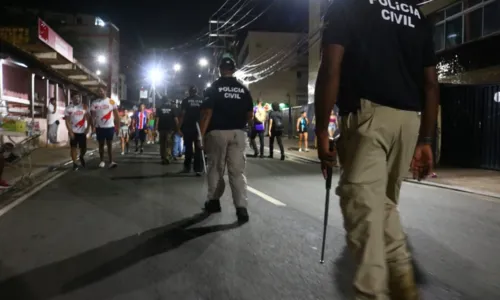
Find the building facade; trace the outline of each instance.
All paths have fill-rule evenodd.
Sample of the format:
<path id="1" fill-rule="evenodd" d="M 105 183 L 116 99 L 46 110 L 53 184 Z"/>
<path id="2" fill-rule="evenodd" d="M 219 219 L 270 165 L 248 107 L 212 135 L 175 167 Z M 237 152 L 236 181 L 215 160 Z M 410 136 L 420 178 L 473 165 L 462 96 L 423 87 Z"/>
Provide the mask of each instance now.
<path id="1" fill-rule="evenodd" d="M 249 89 L 255 99 L 261 99 L 263 102 L 270 103 L 274 102 L 283 103 L 289 106 L 294 106 L 307 104 L 308 57 L 307 42 L 300 47 L 294 48 L 293 46 L 297 45 L 305 38 L 305 34 L 295 33 L 249 31 L 247 36 L 238 54 L 237 63 L 239 67 L 243 69 L 247 76 L 253 77 L 264 71 L 278 61 L 282 68 L 271 75 L 260 79 L 253 83 L 249 83 Z M 279 59 L 286 56 L 283 60 Z"/>
<path id="2" fill-rule="evenodd" d="M 4 9 L 11 18 L 26 18 L 29 16 L 36 16 L 41 18 L 57 32 L 73 47 L 73 55 L 76 60 L 98 75 L 101 79 L 107 83 L 107 91 L 109 96 L 119 100 L 120 62 L 120 31 L 113 23 L 105 21 L 99 17 L 85 14 L 76 14 L 62 13 L 37 9 L 30 9 L 15 7 L 8 7 Z"/>

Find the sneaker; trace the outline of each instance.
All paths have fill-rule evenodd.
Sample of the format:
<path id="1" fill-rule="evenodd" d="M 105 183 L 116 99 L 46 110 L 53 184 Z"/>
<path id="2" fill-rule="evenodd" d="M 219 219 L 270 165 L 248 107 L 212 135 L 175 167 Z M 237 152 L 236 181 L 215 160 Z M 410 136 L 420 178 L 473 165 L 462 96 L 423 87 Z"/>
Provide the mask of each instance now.
<path id="1" fill-rule="evenodd" d="M 218 200 L 210 200 L 205 202 L 204 208 L 207 213 L 217 213 L 221 212 L 221 208 L 220 201 Z"/>
<path id="2" fill-rule="evenodd" d="M 285 154 L 281 155 L 281 161 L 284 161 L 285 159 L 285 155 L 283 155 Z"/>
<path id="3" fill-rule="evenodd" d="M 300 149 L 297 151 L 302 152 L 303 151 L 302 148 L 298 148 Z"/>
<path id="4" fill-rule="evenodd" d="M 73 163 L 73 171 L 77 171 L 79 168 L 79 166 L 75 163 Z"/>
<path id="5" fill-rule="evenodd" d="M 122 157 L 124 154 L 125 156 L 125 152 L 121 152 Z"/>
<path id="6" fill-rule="evenodd" d="M 140 150 L 141 155 L 142 153 L 143 155 L 144 150 L 142 147 Z"/>
<path id="7" fill-rule="evenodd" d="M 308 152 L 309 152 L 309 149 L 307 148 L 303 151 Z"/>
<path id="8" fill-rule="evenodd" d="M 10 185 L 4 180 L 0 180 L 0 189 L 6 189 L 10 188 Z"/>
<path id="9" fill-rule="evenodd" d="M 249 217 L 247 209 L 244 207 L 238 207 L 240 208 L 236 208 L 236 213 L 238 220 L 239 223 L 241 224 L 246 223 L 249 221 Z"/>
<path id="10" fill-rule="evenodd" d="M 115 162 L 111 162 L 108 168 L 110 169 L 115 168 L 117 167 L 117 163 Z"/>
<path id="11" fill-rule="evenodd" d="M 80 156 L 79 160 L 80 160 L 81 165 L 84 169 L 86 167 L 86 163 L 84 157 Z"/>
<path id="12" fill-rule="evenodd" d="M 104 168 L 105 166 L 105 162 L 103 161 L 101 161 L 99 165 L 99 168 Z"/>

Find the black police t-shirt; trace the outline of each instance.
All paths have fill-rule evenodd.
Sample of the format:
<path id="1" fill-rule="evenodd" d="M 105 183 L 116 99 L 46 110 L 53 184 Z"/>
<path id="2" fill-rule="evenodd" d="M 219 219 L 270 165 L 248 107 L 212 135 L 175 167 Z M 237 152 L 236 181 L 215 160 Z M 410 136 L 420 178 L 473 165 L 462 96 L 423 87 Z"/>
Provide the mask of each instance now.
<path id="1" fill-rule="evenodd" d="M 222 77 L 211 84 L 213 85 L 205 91 L 205 99 L 202 105 L 202 109 L 212 109 L 212 117 L 207 131 L 216 130 L 225 130 L 244 129 L 248 121 L 247 117 L 248 113 L 253 111 L 253 100 L 249 91 L 249 90 L 234 77 Z"/>
<path id="2" fill-rule="evenodd" d="M 345 50 L 340 83 L 340 90 L 337 104 L 342 115 L 347 111 L 355 111 L 359 106 L 359 99 L 364 98 L 379 104 L 399 109 L 413 111 L 422 111 L 424 96 L 424 68 L 437 65 L 433 42 L 432 28 L 424 15 L 418 8 L 416 0 L 335 0 L 331 5 L 325 20 L 326 27 L 323 33 L 323 47 L 335 44 L 343 46 Z"/>
<path id="3" fill-rule="evenodd" d="M 156 109 L 156 116 L 158 119 L 158 130 L 176 130 L 175 117 L 177 117 L 177 112 L 175 107 L 171 105 L 167 104 L 165 104 L 160 107 Z"/>
<path id="4" fill-rule="evenodd" d="M 196 122 L 200 122 L 200 116 L 201 106 L 203 102 L 203 97 L 196 95 L 194 96 L 190 96 L 184 99 L 181 105 L 181 109 L 184 113 L 184 118 L 182 126 L 182 130 L 196 130 Z"/>

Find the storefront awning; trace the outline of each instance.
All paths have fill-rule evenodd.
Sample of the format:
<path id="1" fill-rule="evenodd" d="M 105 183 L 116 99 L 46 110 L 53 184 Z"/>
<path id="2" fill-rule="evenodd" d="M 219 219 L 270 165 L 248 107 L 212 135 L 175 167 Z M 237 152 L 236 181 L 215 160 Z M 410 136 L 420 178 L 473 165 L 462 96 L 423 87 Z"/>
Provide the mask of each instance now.
<path id="1" fill-rule="evenodd" d="M 98 88 L 107 86 L 107 84 L 94 73 L 77 61 L 73 56 L 73 48 L 67 43 L 53 30 L 42 20 L 38 18 L 38 23 L 36 28 L 1 28 L 0 33 L 0 37 L 6 41 L 13 44 L 20 49 L 33 55 L 39 61 L 48 66 L 69 81 L 87 88 L 95 92 Z"/>

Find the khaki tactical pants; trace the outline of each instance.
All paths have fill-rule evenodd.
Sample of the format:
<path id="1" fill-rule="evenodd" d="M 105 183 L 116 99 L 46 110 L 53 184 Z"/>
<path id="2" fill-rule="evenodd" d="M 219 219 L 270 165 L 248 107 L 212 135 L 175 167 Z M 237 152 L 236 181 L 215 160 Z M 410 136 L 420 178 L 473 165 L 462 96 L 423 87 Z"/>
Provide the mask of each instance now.
<path id="1" fill-rule="evenodd" d="M 247 182 L 244 174 L 246 163 L 245 151 L 246 147 L 246 133 L 242 130 L 213 130 L 208 133 L 205 138 L 205 148 L 208 159 L 208 174 L 207 178 L 208 184 L 208 200 L 216 200 L 223 196 L 225 185 L 224 178 L 223 178 L 226 166 L 228 171 L 229 183 L 231 188 L 233 200 L 235 207 L 247 207 Z"/>
<path id="2" fill-rule="evenodd" d="M 160 154 L 162 159 L 170 159 L 172 155 L 173 137 L 173 131 L 169 130 L 162 130 L 160 131 L 159 132 Z"/>
<path id="3" fill-rule="evenodd" d="M 410 300 L 419 299 L 414 280 L 410 254 L 408 250 L 397 207 L 403 176 L 408 172 L 418 136 L 420 118 L 417 112 L 399 110 L 379 105 L 363 99 L 360 111 L 340 119 L 341 136 L 338 142 L 338 153 L 342 170 L 339 186 L 337 191 L 344 220 L 347 244 L 357 264 L 357 269 L 354 280 L 354 287 L 357 300 L 375 299 L 379 300 L 393 299 Z"/>

